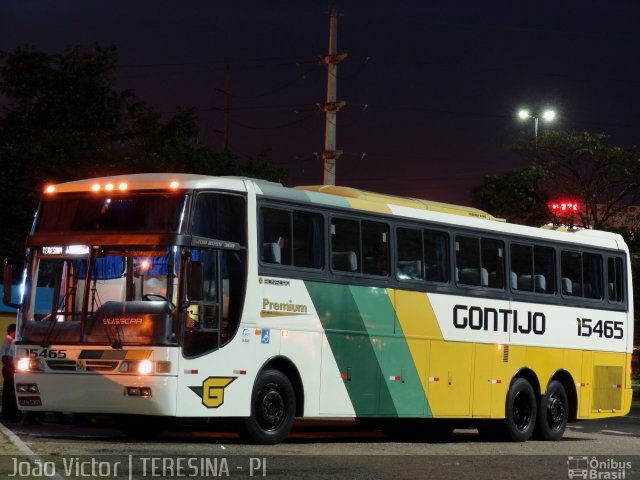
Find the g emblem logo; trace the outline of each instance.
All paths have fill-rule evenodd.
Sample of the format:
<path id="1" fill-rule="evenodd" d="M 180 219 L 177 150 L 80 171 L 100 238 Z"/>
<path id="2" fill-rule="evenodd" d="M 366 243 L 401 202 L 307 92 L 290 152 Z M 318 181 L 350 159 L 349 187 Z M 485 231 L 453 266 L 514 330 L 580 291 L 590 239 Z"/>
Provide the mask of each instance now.
<path id="1" fill-rule="evenodd" d="M 209 377 L 202 384 L 203 391 L 202 392 L 202 404 L 209 408 L 217 408 L 224 403 L 224 389 L 238 377 Z"/>

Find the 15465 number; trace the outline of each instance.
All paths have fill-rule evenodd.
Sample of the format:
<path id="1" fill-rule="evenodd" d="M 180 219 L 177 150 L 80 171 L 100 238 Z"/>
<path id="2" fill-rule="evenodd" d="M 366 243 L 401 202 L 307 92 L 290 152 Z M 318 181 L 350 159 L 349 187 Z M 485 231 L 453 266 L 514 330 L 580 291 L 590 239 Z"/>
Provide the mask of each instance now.
<path id="1" fill-rule="evenodd" d="M 607 338 L 622 339 L 624 335 L 623 325 L 623 321 L 607 321 L 599 320 L 594 323 L 594 320 L 587 318 L 577 318 L 578 326 L 578 336 L 587 337 L 595 336 Z"/>
<path id="2" fill-rule="evenodd" d="M 38 349 L 28 349 L 28 354 L 30 358 L 39 358 L 58 359 L 62 359 L 67 358 L 67 354 L 66 350 L 62 349 L 61 350 L 49 349 L 40 350 Z"/>

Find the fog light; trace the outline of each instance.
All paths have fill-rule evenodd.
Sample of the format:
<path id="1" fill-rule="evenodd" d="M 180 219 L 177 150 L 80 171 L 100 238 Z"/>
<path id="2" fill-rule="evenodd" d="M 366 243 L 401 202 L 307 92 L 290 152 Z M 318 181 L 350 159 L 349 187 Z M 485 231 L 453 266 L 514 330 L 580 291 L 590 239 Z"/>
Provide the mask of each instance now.
<path id="1" fill-rule="evenodd" d="M 125 387 L 125 393 L 124 391 L 125 396 L 129 396 L 142 397 L 147 398 L 152 397 L 152 392 L 151 387 L 135 387 Z"/>
<path id="2" fill-rule="evenodd" d="M 129 396 L 140 396 L 140 388 L 138 387 L 126 387 L 126 395 Z"/>
<path id="3" fill-rule="evenodd" d="M 37 384 L 24 384 L 18 383 L 20 384 L 16 384 L 16 391 L 19 393 L 40 393 Z"/>

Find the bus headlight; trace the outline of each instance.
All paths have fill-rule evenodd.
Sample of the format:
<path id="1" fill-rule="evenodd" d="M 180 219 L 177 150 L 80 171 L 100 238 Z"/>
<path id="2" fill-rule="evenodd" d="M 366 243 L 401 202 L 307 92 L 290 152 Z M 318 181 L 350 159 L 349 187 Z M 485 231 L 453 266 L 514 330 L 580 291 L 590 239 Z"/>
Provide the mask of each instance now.
<path id="1" fill-rule="evenodd" d="M 153 363 L 149 360 L 143 360 L 139 362 L 138 367 L 138 373 L 145 375 L 152 373 L 153 369 Z"/>
<path id="2" fill-rule="evenodd" d="M 23 357 L 18 360 L 16 367 L 18 371 L 22 372 L 26 372 L 30 370 L 30 363 L 31 363 L 29 358 Z"/>
<path id="3" fill-rule="evenodd" d="M 19 372 L 40 371 L 44 371 L 44 365 L 40 359 L 35 359 L 24 357 L 18 360 L 16 364 L 16 370 Z"/>

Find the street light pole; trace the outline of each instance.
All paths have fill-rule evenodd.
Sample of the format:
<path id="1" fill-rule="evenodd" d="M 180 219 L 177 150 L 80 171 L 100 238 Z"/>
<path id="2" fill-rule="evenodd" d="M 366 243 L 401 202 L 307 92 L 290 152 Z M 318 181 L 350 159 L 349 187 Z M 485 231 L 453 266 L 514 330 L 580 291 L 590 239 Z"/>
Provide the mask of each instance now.
<path id="1" fill-rule="evenodd" d="M 539 113 L 532 113 L 527 109 L 522 109 L 518 112 L 518 116 L 521 120 L 525 120 L 531 117 L 534 121 L 534 137 L 537 141 L 538 133 Z M 556 119 L 556 111 L 551 109 L 547 109 L 542 112 L 542 119 L 547 122 L 550 122 Z"/>

